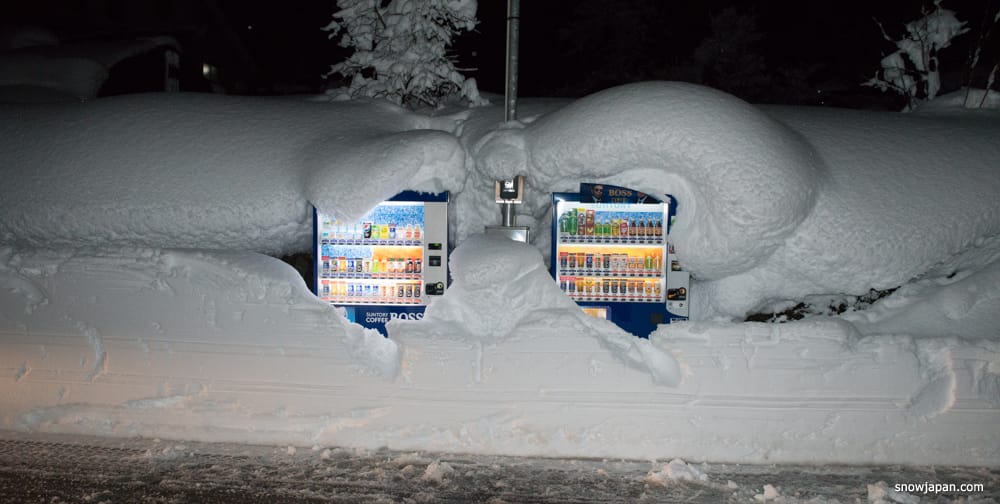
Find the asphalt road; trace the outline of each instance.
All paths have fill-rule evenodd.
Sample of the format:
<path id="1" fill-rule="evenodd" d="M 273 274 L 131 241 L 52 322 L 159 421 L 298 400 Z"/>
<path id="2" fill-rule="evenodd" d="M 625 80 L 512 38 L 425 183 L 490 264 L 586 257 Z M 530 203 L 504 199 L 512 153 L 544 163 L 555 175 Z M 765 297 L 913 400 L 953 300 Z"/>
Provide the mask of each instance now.
<path id="1" fill-rule="evenodd" d="M 668 469 L 668 461 L 641 461 L 528 458 L 315 447 L 285 447 L 33 434 L 0 431 L 0 503 L 290 503 L 369 502 L 384 503 L 465 502 L 502 503 L 761 502 L 770 497 L 772 502 L 846 503 L 869 502 L 880 495 L 888 502 L 911 502 L 914 496 L 921 502 L 1000 502 L 1000 468 L 865 466 L 765 466 L 721 464 L 681 464 Z M 984 483 L 984 492 L 895 495 L 885 492 L 896 483 Z M 704 480 L 683 480 L 701 471 Z"/>

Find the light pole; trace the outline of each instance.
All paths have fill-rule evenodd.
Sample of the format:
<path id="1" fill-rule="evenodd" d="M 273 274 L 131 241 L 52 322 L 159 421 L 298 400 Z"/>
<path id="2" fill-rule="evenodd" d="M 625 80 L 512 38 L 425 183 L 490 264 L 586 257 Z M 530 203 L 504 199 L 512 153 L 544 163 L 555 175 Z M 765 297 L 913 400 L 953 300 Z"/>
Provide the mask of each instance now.
<path id="1" fill-rule="evenodd" d="M 517 119 L 517 93 L 518 71 L 519 31 L 519 21 L 520 15 L 519 0 L 508 0 L 507 21 L 506 65 L 505 70 L 506 78 L 505 101 L 505 121 L 509 122 Z"/>

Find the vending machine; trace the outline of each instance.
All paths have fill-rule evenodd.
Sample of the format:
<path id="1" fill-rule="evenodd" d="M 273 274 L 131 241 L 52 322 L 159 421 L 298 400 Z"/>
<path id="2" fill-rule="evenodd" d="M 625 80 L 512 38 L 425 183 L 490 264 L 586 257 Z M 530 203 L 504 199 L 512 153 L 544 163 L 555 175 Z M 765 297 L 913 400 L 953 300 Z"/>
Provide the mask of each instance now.
<path id="1" fill-rule="evenodd" d="M 646 337 L 660 324 L 688 318 L 689 274 L 681 269 L 669 237 L 671 223 L 676 211 L 676 200 L 667 194 L 661 200 L 631 189 L 601 184 L 582 184 L 580 193 L 553 193 L 553 206 L 551 272 L 563 292 L 578 303 L 588 314 L 613 321 L 624 329 L 639 336 Z"/>
<path id="2" fill-rule="evenodd" d="M 448 280 L 448 193 L 431 194 L 406 191 L 378 205 L 357 221 L 347 222 L 337 220 L 314 210 L 314 270 L 316 294 L 324 301 L 345 308 L 348 319 L 365 327 L 376 329 L 385 334 L 385 323 L 396 318 L 421 319 L 428 303 L 445 292 Z"/>

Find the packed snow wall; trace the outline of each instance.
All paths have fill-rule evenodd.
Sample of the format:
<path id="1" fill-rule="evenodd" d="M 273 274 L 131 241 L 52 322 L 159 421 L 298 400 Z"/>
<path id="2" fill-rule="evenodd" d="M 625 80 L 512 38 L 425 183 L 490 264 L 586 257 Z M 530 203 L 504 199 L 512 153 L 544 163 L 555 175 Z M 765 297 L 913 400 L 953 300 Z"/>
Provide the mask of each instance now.
<path id="1" fill-rule="evenodd" d="M 534 244 L 547 255 L 550 192 L 574 190 L 581 181 L 604 182 L 677 197 L 680 206 L 672 235 L 681 263 L 698 281 L 692 316 L 740 318 L 750 311 L 815 294 L 864 294 L 871 288 L 893 288 L 920 277 L 972 273 L 993 260 L 1000 228 L 1000 176 L 1000 124 L 995 113 L 949 113 L 938 110 L 909 114 L 751 105 L 724 93 L 689 83 L 649 82 L 613 88 L 576 101 L 524 100 L 521 121 L 504 123 L 499 106 L 423 115 L 380 101 L 333 102 L 192 95 L 137 95 L 58 105 L 4 105 L 0 111 L 0 176 L 5 181 L 0 200 L 0 240 L 7 245 L 48 247 L 125 246 L 236 249 L 275 254 L 308 250 L 311 228 L 310 203 L 333 216 L 351 219 L 403 189 L 453 192 L 453 247 L 500 219 L 493 197 L 493 180 L 526 174 L 529 191 L 517 222 L 534 227 Z"/>
<path id="2" fill-rule="evenodd" d="M 574 191 L 580 181 L 604 182 L 677 197 L 680 203 L 672 237 L 683 265 L 698 281 L 692 315 L 696 318 L 720 316 L 741 318 L 751 311 L 812 295 L 860 295 L 874 289 L 897 287 L 926 274 L 952 274 L 963 268 L 977 269 L 989 263 L 998 251 L 990 238 L 1000 234 L 1000 177 L 996 177 L 1000 159 L 1000 121 L 994 112 L 908 114 L 799 107 L 757 107 L 720 92 L 690 84 L 655 82 L 616 87 L 576 101 L 555 111 L 526 117 L 521 123 L 487 130 L 471 119 L 462 142 L 471 150 L 476 173 L 456 200 L 465 222 L 459 222 L 459 237 L 475 233 L 496 219 L 487 189 L 493 179 L 524 173 L 532 190 L 520 220 L 539 228 L 536 243 L 544 253 L 548 248 L 547 224 L 550 191 Z"/>
<path id="3" fill-rule="evenodd" d="M 356 217 L 406 187 L 434 191 L 461 188 L 465 154 L 452 134 L 423 128 L 427 118 L 383 101 L 316 103 L 297 98 L 266 98 L 177 93 L 115 96 L 82 103 L 40 105 L 0 104 L 0 195 L 0 243 L 55 248 L 101 246 L 247 250 L 276 255 L 309 250 L 312 228 L 312 203 L 331 207 L 331 213 Z"/>

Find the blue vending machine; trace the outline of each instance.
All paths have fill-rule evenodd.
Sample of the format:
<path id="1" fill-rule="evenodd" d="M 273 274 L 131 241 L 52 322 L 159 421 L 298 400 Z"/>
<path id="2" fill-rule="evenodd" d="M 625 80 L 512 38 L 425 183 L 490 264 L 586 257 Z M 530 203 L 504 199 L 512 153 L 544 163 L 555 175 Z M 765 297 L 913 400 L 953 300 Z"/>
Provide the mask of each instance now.
<path id="1" fill-rule="evenodd" d="M 448 193 L 432 194 L 406 191 L 378 205 L 357 221 L 343 222 L 314 210 L 314 270 L 316 294 L 324 301 L 345 308 L 349 320 L 386 334 L 385 323 L 396 318 L 421 319 L 428 302 L 444 293 L 448 282 Z"/>
<path id="2" fill-rule="evenodd" d="M 661 199 L 626 188 L 602 184 L 582 184 L 580 193 L 553 193 L 551 272 L 561 289 L 590 315 L 611 320 L 624 329 L 638 336 L 647 337 L 659 324 L 688 319 L 689 274 L 681 269 L 669 238 L 670 225 L 676 210 L 676 200 L 667 194 Z"/>

